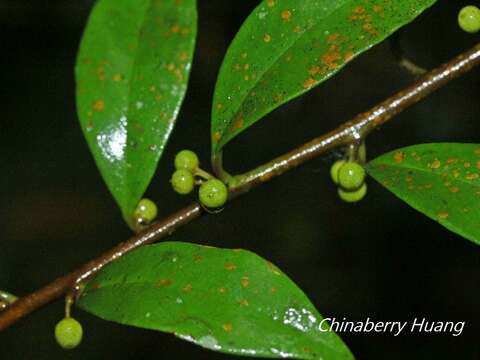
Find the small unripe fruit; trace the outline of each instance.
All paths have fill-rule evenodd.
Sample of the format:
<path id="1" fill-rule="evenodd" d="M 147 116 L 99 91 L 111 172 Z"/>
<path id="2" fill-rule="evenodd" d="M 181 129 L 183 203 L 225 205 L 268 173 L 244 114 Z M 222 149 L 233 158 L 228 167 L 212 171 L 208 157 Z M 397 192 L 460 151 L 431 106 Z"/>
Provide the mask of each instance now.
<path id="1" fill-rule="evenodd" d="M 338 184 L 339 180 L 338 179 L 338 175 L 340 167 L 341 167 L 347 162 L 344 160 L 338 160 L 332 165 L 330 170 L 330 174 L 332 181 L 336 184 Z"/>
<path id="2" fill-rule="evenodd" d="M 199 198 L 201 203 L 205 206 L 209 208 L 217 208 L 221 207 L 226 203 L 228 196 L 228 190 L 225 184 L 221 181 L 217 179 L 211 179 L 201 184 L 199 191 Z"/>
<path id="3" fill-rule="evenodd" d="M 367 186 L 364 182 L 363 184 L 358 190 L 350 191 L 345 190 L 341 188 L 338 188 L 338 194 L 341 199 L 346 202 L 351 203 L 360 201 L 366 195 L 367 191 Z"/>
<path id="4" fill-rule="evenodd" d="M 83 332 L 82 325 L 76 320 L 70 317 L 67 317 L 58 322 L 55 328 L 55 337 L 57 342 L 62 348 L 67 349 L 72 349 L 78 346 L 82 340 Z"/>
<path id="5" fill-rule="evenodd" d="M 140 200 L 139 204 L 138 204 L 134 214 L 137 219 L 141 219 L 146 222 L 149 223 L 155 219 L 157 215 L 157 208 L 156 204 L 152 201 L 146 198 Z"/>
<path id="6" fill-rule="evenodd" d="M 365 171 L 363 167 L 359 164 L 355 162 L 347 162 L 339 168 L 338 175 L 338 182 L 339 186 L 345 190 L 352 191 L 358 189 L 364 183 L 365 177 Z"/>
<path id="7" fill-rule="evenodd" d="M 184 169 L 179 169 L 174 172 L 171 179 L 171 183 L 174 190 L 176 192 L 183 195 L 188 194 L 193 190 L 195 182 L 193 174 L 189 171 Z"/>
<path id="8" fill-rule="evenodd" d="M 466 32 L 473 33 L 480 31 L 480 9 L 475 6 L 470 5 L 462 8 L 458 15 L 458 23 L 462 30 Z"/>
<path id="9" fill-rule="evenodd" d="M 174 163 L 175 163 L 175 167 L 177 170 L 184 169 L 193 172 L 198 168 L 199 164 L 199 160 L 197 156 L 193 151 L 189 150 L 182 150 L 176 155 Z"/>

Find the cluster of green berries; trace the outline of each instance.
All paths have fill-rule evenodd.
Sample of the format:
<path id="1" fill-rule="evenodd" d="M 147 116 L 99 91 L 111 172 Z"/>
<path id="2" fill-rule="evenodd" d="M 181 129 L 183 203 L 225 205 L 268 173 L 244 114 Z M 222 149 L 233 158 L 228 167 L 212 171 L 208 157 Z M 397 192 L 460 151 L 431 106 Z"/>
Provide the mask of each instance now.
<path id="1" fill-rule="evenodd" d="M 63 348 L 68 350 L 77 347 L 81 343 L 83 335 L 83 330 L 82 326 L 78 321 L 71 317 L 68 316 L 58 322 L 55 328 L 55 337 L 58 344 Z"/>
<path id="2" fill-rule="evenodd" d="M 226 203 L 228 196 L 228 190 L 226 185 L 221 181 L 215 178 L 206 172 L 199 168 L 199 160 L 196 154 L 190 150 L 182 150 L 176 155 L 174 163 L 176 171 L 173 174 L 171 178 L 171 183 L 175 192 L 184 195 L 191 193 L 196 185 L 200 183 L 199 196 L 199 200 L 205 207 L 213 209 L 220 208 Z M 197 178 L 201 180 L 196 181 Z"/>
<path id="3" fill-rule="evenodd" d="M 364 168 L 359 163 L 352 161 L 338 160 L 332 166 L 330 172 L 331 177 L 334 183 L 338 185 L 338 194 L 341 199 L 346 202 L 356 202 L 361 200 L 366 194 L 367 190 L 367 186 L 365 182 L 365 178 L 366 174 Z"/>
<path id="4" fill-rule="evenodd" d="M 228 191 L 227 187 L 224 183 L 201 169 L 200 170 L 198 157 L 192 150 L 182 150 L 176 155 L 174 163 L 176 169 L 172 176 L 170 181 L 175 192 L 184 195 L 190 194 L 198 183 L 200 185 L 199 194 L 199 201 L 206 207 L 212 209 L 220 208 L 226 203 L 228 196 Z M 157 217 L 157 206 L 151 199 L 142 198 L 136 208 L 134 214 L 135 221 L 141 224 L 149 224 Z"/>
<path id="5" fill-rule="evenodd" d="M 458 15 L 458 23 L 461 29 L 469 33 L 475 33 L 480 31 L 480 10 L 478 7 L 471 5 L 462 8 Z"/>

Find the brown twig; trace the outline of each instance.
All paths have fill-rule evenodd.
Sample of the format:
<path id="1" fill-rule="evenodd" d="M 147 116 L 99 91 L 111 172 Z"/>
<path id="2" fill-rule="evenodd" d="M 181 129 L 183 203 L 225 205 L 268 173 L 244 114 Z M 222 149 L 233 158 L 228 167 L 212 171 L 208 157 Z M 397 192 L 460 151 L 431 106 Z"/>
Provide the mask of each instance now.
<path id="1" fill-rule="evenodd" d="M 480 63 L 480 43 L 470 50 L 458 56 L 449 62 L 427 73 L 412 85 L 384 101 L 367 112 L 360 114 L 353 119 L 334 130 L 307 143 L 247 173 L 232 177 L 229 182 L 232 198 L 272 179 L 297 166 L 334 148 L 344 146 L 350 143 L 360 141 L 375 128 L 383 124 L 405 109 L 455 78 L 467 72 Z M 178 228 L 188 223 L 201 215 L 203 211 L 200 205 L 194 203 L 171 215 L 167 218 L 155 223 L 141 233 L 136 235 L 72 272 L 55 280 L 43 288 L 16 301 L 0 314 L 0 330 L 5 329 L 30 313 L 75 288 L 77 284 L 88 279 L 105 265 L 120 257 L 126 253 L 143 245 L 152 243 L 170 234 Z"/>
<path id="2" fill-rule="evenodd" d="M 77 284 L 85 280 L 90 276 L 97 272 L 105 265 L 113 261 L 128 252 L 143 245 L 150 244 L 172 233 L 178 228 L 188 223 L 202 214 L 202 207 L 196 203 L 193 203 L 162 220 L 153 224 L 147 229 L 124 242 L 119 244 L 95 259 L 85 264 L 78 269 L 68 274 L 56 279 L 46 286 L 24 297 L 20 298 L 2 312 L 0 312 L 0 330 L 5 329 L 23 317 L 75 288 Z"/>

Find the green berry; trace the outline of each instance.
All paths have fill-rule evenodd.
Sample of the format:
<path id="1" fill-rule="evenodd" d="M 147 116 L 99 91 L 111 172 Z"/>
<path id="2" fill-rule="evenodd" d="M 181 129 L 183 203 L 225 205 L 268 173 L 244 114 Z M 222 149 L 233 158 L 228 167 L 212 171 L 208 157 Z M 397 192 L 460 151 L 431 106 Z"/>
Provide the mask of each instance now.
<path id="1" fill-rule="evenodd" d="M 68 317 L 58 322 L 55 328 L 55 337 L 58 343 L 62 348 L 67 349 L 72 349 L 78 346 L 82 340 L 83 332 L 82 325 L 76 320 L 72 318 Z"/>
<path id="2" fill-rule="evenodd" d="M 359 164 L 355 162 L 347 162 L 339 168 L 338 173 L 338 180 L 339 186 L 345 190 L 352 191 L 358 189 L 364 183 L 365 177 L 365 171 L 363 167 Z"/>
<path id="3" fill-rule="evenodd" d="M 177 170 L 184 169 L 193 172 L 198 168 L 199 164 L 199 160 L 197 156 L 193 151 L 189 150 L 182 150 L 176 155 L 175 160 L 175 167 Z"/>
<path id="4" fill-rule="evenodd" d="M 225 184 L 221 181 L 217 179 L 211 179 L 201 184 L 199 191 L 199 198 L 201 203 L 205 206 L 209 208 L 218 208 L 224 205 L 227 200 L 228 196 L 228 190 Z"/>
<path id="5" fill-rule="evenodd" d="M 338 174 L 340 167 L 341 167 L 347 162 L 344 160 L 338 160 L 332 165 L 330 170 L 330 174 L 332 181 L 336 184 L 338 184 L 339 180 L 338 179 Z"/>
<path id="6" fill-rule="evenodd" d="M 480 31 L 480 9 L 475 6 L 470 5 L 462 8 L 458 15 L 458 23 L 462 30 L 466 32 L 473 33 Z"/>
<path id="7" fill-rule="evenodd" d="M 350 191 L 345 190 L 341 188 L 338 188 L 338 194 L 339 196 L 343 201 L 351 203 L 360 201 L 366 194 L 367 192 L 367 186 L 364 182 L 363 184 L 358 190 Z"/>
<path id="8" fill-rule="evenodd" d="M 174 190 L 176 192 L 183 195 L 188 194 L 193 190 L 195 182 L 193 174 L 189 171 L 184 169 L 179 169 L 174 172 L 171 179 L 171 183 Z"/>
<path id="9" fill-rule="evenodd" d="M 141 199 L 135 211 L 135 217 L 149 223 L 155 219 L 157 215 L 157 208 L 156 204 L 152 201 L 146 198 L 142 199 Z"/>

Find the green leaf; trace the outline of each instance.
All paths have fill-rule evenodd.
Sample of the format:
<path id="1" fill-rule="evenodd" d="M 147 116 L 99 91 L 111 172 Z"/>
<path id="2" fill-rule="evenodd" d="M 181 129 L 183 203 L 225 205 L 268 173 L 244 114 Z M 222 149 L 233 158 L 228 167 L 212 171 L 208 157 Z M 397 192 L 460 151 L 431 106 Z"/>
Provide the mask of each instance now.
<path id="1" fill-rule="evenodd" d="M 216 153 L 233 138 L 280 105 L 308 91 L 337 72 L 354 57 L 380 42 L 401 26 L 411 21 L 437 0 L 410 0 L 396 1 L 374 0 L 263 0 L 248 18 L 231 44 L 221 68 L 216 87 L 212 112 L 212 152 Z"/>
<path id="2" fill-rule="evenodd" d="M 434 143 L 406 147 L 381 156 L 368 164 L 367 169 L 368 173 L 388 189 L 411 206 L 436 221 L 450 230 L 480 245 L 480 229 L 479 225 L 480 203 L 480 144 Z"/>
<path id="3" fill-rule="evenodd" d="M 177 242 L 167 242 L 156 245 L 143 247 L 121 258 L 105 268 L 89 282 L 79 299 L 79 305 L 84 309 L 104 319 L 139 327 L 173 333 L 183 339 L 212 350 L 239 355 L 279 358 L 285 357 L 307 359 L 354 359 L 336 333 L 319 331 L 319 322 L 323 319 L 306 296 L 290 279 L 271 263 L 248 251 L 221 249 Z M 328 329 L 326 322 L 322 329 Z"/>
<path id="4" fill-rule="evenodd" d="M 126 218 L 130 218 L 150 182 L 173 127 L 186 91 L 196 36 L 196 0 L 163 0 L 99 0 L 89 19 L 80 47 L 76 68 L 77 92 L 77 106 L 82 129 L 102 176 Z"/>

